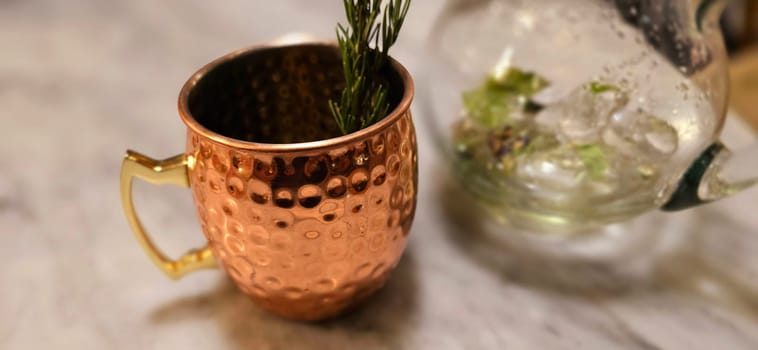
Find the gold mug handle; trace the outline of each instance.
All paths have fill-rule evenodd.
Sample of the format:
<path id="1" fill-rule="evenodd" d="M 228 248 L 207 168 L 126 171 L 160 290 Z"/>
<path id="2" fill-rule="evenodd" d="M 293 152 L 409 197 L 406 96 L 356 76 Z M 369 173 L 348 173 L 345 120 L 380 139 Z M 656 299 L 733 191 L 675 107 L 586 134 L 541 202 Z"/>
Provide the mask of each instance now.
<path id="1" fill-rule="evenodd" d="M 135 177 L 145 180 L 155 185 L 171 184 L 185 187 L 189 187 L 188 169 L 194 161 L 194 157 L 182 154 L 163 160 L 156 160 L 133 151 L 128 150 L 122 163 L 120 183 L 122 206 L 130 226 L 138 241 L 156 266 L 172 279 L 178 279 L 189 273 L 200 269 L 215 268 L 216 263 L 211 250 L 207 245 L 202 249 L 190 251 L 177 260 L 170 259 L 152 242 L 136 213 L 132 198 L 132 184 Z"/>

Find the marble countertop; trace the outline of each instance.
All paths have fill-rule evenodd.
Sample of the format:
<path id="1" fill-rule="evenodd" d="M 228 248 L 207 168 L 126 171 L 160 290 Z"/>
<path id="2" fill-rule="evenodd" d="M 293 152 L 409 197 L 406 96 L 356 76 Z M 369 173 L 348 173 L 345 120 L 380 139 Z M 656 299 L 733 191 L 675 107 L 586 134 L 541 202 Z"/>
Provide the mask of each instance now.
<path id="1" fill-rule="evenodd" d="M 119 164 L 125 148 L 134 148 L 156 157 L 169 157 L 183 150 L 184 130 L 174 108 L 178 89 L 191 72 L 221 54 L 292 31 L 303 31 L 331 37 L 335 18 L 341 18 L 340 1 L 225 1 L 223 5 L 197 0 L 107 2 L 92 0 L 59 1 L 0 1 L 0 220 L 3 242 L 0 246 L 0 349 L 188 349 L 689 349 L 758 349 L 758 189 L 712 205 L 673 215 L 654 213 L 633 223 L 646 234 L 611 236 L 602 246 L 619 240 L 626 250 L 589 259 L 584 251 L 598 248 L 587 242 L 573 243 L 571 256 L 522 242 L 494 240 L 478 227 L 457 219 L 465 208 L 445 199 L 447 184 L 435 174 L 443 169 L 432 144 L 420 137 L 421 172 L 420 205 L 407 253 L 387 287 L 354 313 L 339 319 L 317 324 L 290 322 L 263 312 L 244 297 L 219 271 L 203 271 L 173 283 L 154 267 L 134 240 L 120 209 L 118 187 Z M 137 185 L 136 195 L 146 226 L 162 231 L 157 242 L 174 255 L 204 241 L 195 220 L 188 190 Z M 414 72 L 424 68 L 423 57 L 416 54 L 442 2 L 416 2 L 402 42 L 394 54 Z M 726 128 L 730 143 L 749 143 L 755 137 L 736 119 Z M 418 123 L 420 136 L 427 131 Z"/>

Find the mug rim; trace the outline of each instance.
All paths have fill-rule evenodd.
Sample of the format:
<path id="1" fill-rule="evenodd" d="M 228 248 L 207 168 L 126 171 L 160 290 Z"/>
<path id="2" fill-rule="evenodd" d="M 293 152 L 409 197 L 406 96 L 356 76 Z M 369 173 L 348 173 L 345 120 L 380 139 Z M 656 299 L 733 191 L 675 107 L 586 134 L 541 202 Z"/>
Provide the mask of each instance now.
<path id="1" fill-rule="evenodd" d="M 277 153 L 284 152 L 317 150 L 327 148 L 338 147 L 358 142 L 374 136 L 395 123 L 409 110 L 415 93 L 415 87 L 411 75 L 405 67 L 393 58 L 388 57 L 392 68 L 399 76 L 403 84 L 404 90 L 402 99 L 389 114 L 377 122 L 367 127 L 352 133 L 332 138 L 314 141 L 284 144 L 246 141 L 226 136 L 210 130 L 199 123 L 191 113 L 188 102 L 190 93 L 207 74 L 222 64 L 252 52 L 265 49 L 304 46 L 325 46 L 337 48 L 336 44 L 323 42 L 308 42 L 289 45 L 276 45 L 270 44 L 256 45 L 237 50 L 217 58 L 201 68 L 186 81 L 179 94 L 178 105 L 179 114 L 185 125 L 198 134 L 213 141 L 236 148 L 247 150 Z"/>

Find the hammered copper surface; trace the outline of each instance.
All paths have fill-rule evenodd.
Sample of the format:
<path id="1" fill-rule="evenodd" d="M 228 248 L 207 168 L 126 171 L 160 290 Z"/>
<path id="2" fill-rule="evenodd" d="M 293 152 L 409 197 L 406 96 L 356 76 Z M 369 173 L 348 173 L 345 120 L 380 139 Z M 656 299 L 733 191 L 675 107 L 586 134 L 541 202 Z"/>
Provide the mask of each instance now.
<path id="1" fill-rule="evenodd" d="M 202 228 L 215 256 L 241 290 L 262 307 L 288 318 L 315 320 L 331 317 L 363 300 L 383 285 L 403 253 L 415 210 L 417 190 L 417 152 L 415 132 L 409 108 L 413 87 L 407 72 L 395 62 L 394 83 L 390 86 L 400 107 L 378 125 L 351 135 L 316 143 L 290 145 L 286 150 L 280 146 L 230 140 L 216 137 L 211 130 L 246 141 L 269 141 L 300 140 L 334 133 L 333 125 L 327 127 L 328 109 L 320 106 L 328 94 L 338 93 L 341 83 L 338 79 L 319 79 L 339 70 L 339 62 L 321 59 L 337 53 L 336 48 L 326 45 L 302 45 L 242 54 L 230 59 L 254 62 L 249 70 L 243 61 L 231 64 L 233 74 L 216 74 L 225 62 L 209 68 L 186 87 L 182 96 L 187 99 L 183 117 L 189 126 L 187 155 L 195 159 L 190 163 L 189 178 Z M 282 67 L 292 67 L 297 74 L 283 74 Z M 249 99 L 245 96 L 258 96 L 265 90 L 265 98 Z M 221 80 L 203 84 L 206 76 Z M 265 65 L 270 57 L 281 64 Z"/>

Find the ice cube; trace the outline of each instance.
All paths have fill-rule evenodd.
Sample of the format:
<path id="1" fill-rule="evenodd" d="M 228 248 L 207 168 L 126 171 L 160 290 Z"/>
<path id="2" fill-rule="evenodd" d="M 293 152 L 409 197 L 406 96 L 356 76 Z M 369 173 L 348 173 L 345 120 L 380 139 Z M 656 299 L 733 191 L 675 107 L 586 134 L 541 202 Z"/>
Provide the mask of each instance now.
<path id="1" fill-rule="evenodd" d="M 611 194 L 617 189 L 620 183 L 615 155 L 612 151 L 599 144 L 589 144 L 581 145 L 565 144 L 550 150 L 523 155 L 519 160 L 516 172 L 519 181 L 534 191 L 534 195 L 545 198 L 558 199 L 567 199 L 571 197 L 585 197 Z"/>
<path id="2" fill-rule="evenodd" d="M 621 114 L 619 119 L 614 121 L 603 133 L 603 141 L 620 153 L 635 159 L 657 162 L 665 160 L 675 153 L 678 148 L 678 135 L 677 130 L 665 121 L 643 111 L 638 111 Z"/>
<path id="3" fill-rule="evenodd" d="M 553 150 L 542 152 L 538 152 L 527 155 L 520 160 L 517 169 L 517 174 L 520 180 L 534 188 L 546 187 L 551 188 L 570 189 L 578 187 L 586 170 L 585 166 L 578 154 L 568 147 L 562 146 Z"/>
<path id="4" fill-rule="evenodd" d="M 585 143 L 599 140 L 601 132 L 607 125 L 611 116 L 626 106 L 629 100 L 627 94 L 614 86 L 594 83 L 579 88 L 559 104 L 560 112 L 558 123 L 561 136 L 568 141 L 576 143 Z"/>
<path id="5" fill-rule="evenodd" d="M 559 127 L 561 118 L 564 113 L 564 107 L 560 104 L 555 104 L 553 105 L 548 105 L 543 109 L 535 116 L 534 121 L 536 128 L 541 132 L 545 133 L 558 134 L 559 132 Z"/>

